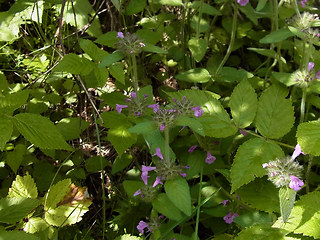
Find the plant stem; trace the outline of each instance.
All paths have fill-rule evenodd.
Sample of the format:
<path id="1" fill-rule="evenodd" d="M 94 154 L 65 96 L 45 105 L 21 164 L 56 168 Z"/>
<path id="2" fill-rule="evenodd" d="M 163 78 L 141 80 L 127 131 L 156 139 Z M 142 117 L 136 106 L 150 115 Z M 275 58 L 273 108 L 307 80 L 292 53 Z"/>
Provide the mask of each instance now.
<path id="1" fill-rule="evenodd" d="M 300 114 L 300 123 L 304 122 L 305 118 L 305 106 L 307 93 L 307 89 L 306 88 L 302 88 L 302 97 L 301 101 Z"/>
<path id="2" fill-rule="evenodd" d="M 312 155 L 309 155 L 309 158 L 308 165 L 305 177 L 306 181 L 306 193 L 308 193 L 310 189 L 309 184 L 309 179 L 312 165 L 313 157 Z"/>
<path id="3" fill-rule="evenodd" d="M 136 57 L 133 53 L 131 56 L 131 62 L 133 71 L 132 78 L 132 79 L 134 90 L 136 93 L 138 92 L 138 77 L 137 68 Z M 138 94 L 137 94 L 137 98 L 138 98 Z"/>
<path id="4" fill-rule="evenodd" d="M 194 236 L 194 240 L 197 240 L 198 238 L 198 231 L 200 218 L 200 214 L 201 198 L 202 181 L 203 177 L 203 166 L 201 167 L 200 178 L 199 186 L 198 199 L 198 204 L 199 208 L 197 209 L 196 222 L 195 232 Z"/>
<path id="5" fill-rule="evenodd" d="M 169 131 L 169 127 L 165 127 L 164 130 L 165 146 L 164 145 L 165 151 L 165 156 L 164 158 L 167 163 L 171 163 L 170 154 L 170 146 L 169 144 L 170 140 Z"/>
<path id="6" fill-rule="evenodd" d="M 99 149 L 100 167 L 101 171 L 101 181 L 102 193 L 103 207 L 102 205 L 103 215 L 102 232 L 102 240 L 104 240 L 105 229 L 106 209 L 105 192 L 104 172 L 102 161 L 101 143 L 100 139 L 100 135 L 97 122 L 96 114 L 93 110 L 93 114 L 95 123 L 96 132 L 97 136 L 97 140 Z"/>
<path id="7" fill-rule="evenodd" d="M 301 18 L 301 15 L 299 10 L 298 5 L 296 0 L 291 1 L 293 2 L 294 8 L 298 16 Z"/>

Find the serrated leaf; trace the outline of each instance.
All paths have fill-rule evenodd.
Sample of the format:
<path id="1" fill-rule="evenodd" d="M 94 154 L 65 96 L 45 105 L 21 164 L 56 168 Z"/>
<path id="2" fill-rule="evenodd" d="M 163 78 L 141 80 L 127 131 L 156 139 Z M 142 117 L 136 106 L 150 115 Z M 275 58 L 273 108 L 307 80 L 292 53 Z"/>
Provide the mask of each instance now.
<path id="1" fill-rule="evenodd" d="M 6 164 L 9 165 L 13 172 L 16 173 L 20 165 L 23 160 L 23 156 L 26 150 L 26 149 L 25 145 L 21 144 L 17 144 L 14 149 L 14 150 L 7 153 L 6 160 Z"/>
<path id="2" fill-rule="evenodd" d="M 285 156 L 282 150 L 277 144 L 258 138 L 248 140 L 239 147 L 235 156 L 233 164 L 231 168 L 231 173 L 232 187 L 231 192 L 233 192 L 243 185 L 247 184 L 252 181 L 257 177 L 263 177 L 266 173 L 265 169 L 262 168 L 262 164 L 279 157 Z"/>
<path id="3" fill-rule="evenodd" d="M 259 240 L 266 240 L 264 239 L 273 240 L 284 240 L 284 238 L 287 232 L 281 229 L 271 227 L 268 223 L 266 224 L 260 224 L 254 225 L 241 231 L 238 235 L 238 236 L 233 239 L 236 240 L 246 240 L 250 239 Z"/>
<path id="4" fill-rule="evenodd" d="M 192 208 L 191 203 L 191 198 L 190 193 L 189 186 L 187 182 L 184 178 L 180 177 L 177 178 L 172 180 L 170 180 L 166 181 L 164 185 L 165 191 L 167 196 L 174 205 L 184 213 L 188 216 L 190 216 Z"/>
<path id="5" fill-rule="evenodd" d="M 4 198 L 0 199 L 0 222 L 6 223 L 13 224 L 21 220 L 26 216 L 34 209 L 40 205 L 41 201 L 40 201 L 36 199 L 27 198 L 23 198 L 19 197 L 20 198 Z"/>
<path id="6" fill-rule="evenodd" d="M 109 71 L 112 76 L 119 82 L 124 85 L 125 85 L 125 73 L 123 68 L 123 64 L 119 63 L 116 63 L 114 64 L 109 67 Z"/>
<path id="7" fill-rule="evenodd" d="M 13 124 L 11 120 L 4 115 L 0 114 L 0 133 L 1 131 L 0 138 L 0 150 L 3 151 L 7 142 L 10 140 L 13 130 Z"/>
<path id="8" fill-rule="evenodd" d="M 22 113 L 15 115 L 12 119 L 15 126 L 19 131 L 25 138 L 36 146 L 40 148 L 47 149 L 55 149 L 72 150 L 72 148 L 65 142 L 64 138 L 61 134 L 49 119 L 36 114 L 28 113 Z"/>
<path id="9" fill-rule="evenodd" d="M 119 155 L 122 155 L 125 150 L 126 150 L 134 144 L 137 140 L 137 135 L 128 131 L 127 127 L 121 126 L 118 127 L 109 129 L 107 138 L 113 145 Z"/>
<path id="10" fill-rule="evenodd" d="M 27 223 L 25 225 L 23 229 L 25 232 L 30 233 L 34 233 L 42 231 L 48 228 L 49 228 L 50 225 L 42 218 L 38 217 L 31 217 L 33 218 L 29 218 Z"/>
<path id="11" fill-rule="evenodd" d="M 71 53 L 64 56 L 64 57 L 58 64 L 54 69 L 54 71 L 59 72 L 65 72 L 73 74 L 88 75 L 92 70 L 93 63 L 89 60 L 85 58 L 83 58 L 75 54 Z"/>
<path id="12" fill-rule="evenodd" d="M 34 235 L 20 231 L 17 230 L 9 231 L 0 230 L 0 239 L 3 240 L 15 240 L 19 239 L 28 240 L 40 240 L 40 238 Z"/>
<path id="13" fill-rule="evenodd" d="M 281 187 L 279 190 L 280 209 L 282 220 L 285 223 L 287 223 L 291 212 L 294 205 L 295 200 L 296 196 L 296 192 L 290 188 L 288 187 Z"/>
<path id="14" fill-rule="evenodd" d="M 179 116 L 176 120 L 175 124 L 178 126 L 187 126 L 191 128 L 192 130 L 202 136 L 206 135 L 203 127 L 201 123 L 198 119 L 190 118 L 192 117 L 183 116 Z"/>
<path id="15" fill-rule="evenodd" d="M 108 32 L 100 36 L 99 36 L 97 40 L 95 40 L 95 42 L 109 47 L 114 48 L 115 42 L 116 44 L 119 40 L 119 38 L 117 38 L 117 32 L 113 31 L 109 31 L 111 32 Z"/>
<path id="16" fill-rule="evenodd" d="M 156 198 L 152 200 L 152 204 L 154 209 L 155 209 L 162 214 L 170 219 L 177 221 L 178 221 L 183 218 L 184 215 L 181 212 L 169 199 L 167 195 L 164 193 L 159 193 Z"/>
<path id="17" fill-rule="evenodd" d="M 295 119 L 294 116 L 294 110 L 290 100 L 285 98 L 288 93 L 287 89 L 281 87 L 276 85 L 273 85 L 264 92 L 262 94 L 259 100 L 258 105 L 257 113 L 255 121 L 257 129 L 264 137 L 277 139 L 283 136 L 290 131 L 293 125 Z"/>
<path id="18" fill-rule="evenodd" d="M 308 122 L 302 123 L 298 126 L 296 137 L 297 135 L 297 140 L 303 150 L 303 152 L 307 154 L 311 154 L 315 156 L 319 156 L 320 154 L 320 121 L 312 121 Z"/>
<path id="19" fill-rule="evenodd" d="M 70 179 L 65 179 L 61 181 L 60 181 L 52 186 L 50 188 L 44 198 L 44 206 L 45 210 L 56 208 L 57 204 L 63 199 L 66 194 L 70 189 L 71 181 Z"/>
<path id="20" fill-rule="evenodd" d="M 80 38 L 82 39 L 79 39 L 79 44 L 81 48 L 85 53 L 89 55 L 91 59 L 92 59 L 96 62 L 100 61 L 105 57 L 109 55 L 109 53 L 101 49 L 97 46 L 90 40 L 84 39 Z"/>
<path id="21" fill-rule="evenodd" d="M 17 109 L 27 102 L 27 100 L 29 96 L 29 91 L 27 90 L 23 90 L 14 93 L 8 94 L 4 96 L 0 96 L 0 112 L 3 113 L 10 115 L 14 112 L 13 111 Z"/>
<path id="22" fill-rule="evenodd" d="M 179 74 L 175 76 L 178 80 L 190 82 L 195 83 L 205 83 L 209 81 L 211 76 L 210 75 L 210 74 L 206 69 L 202 68 L 194 68 L 196 69 L 191 69 L 187 71 L 179 73 Z"/>
<path id="23" fill-rule="evenodd" d="M 296 81 L 295 74 L 290 73 L 278 72 L 272 72 L 272 77 L 276 80 L 284 84 L 288 87 L 293 85 L 297 83 Z"/>
<path id="24" fill-rule="evenodd" d="M 133 15 L 138 13 L 144 10 L 144 9 L 146 5 L 146 0 L 130 0 L 129 4 L 126 6 L 125 13 L 123 14 L 128 15 Z"/>
<path id="25" fill-rule="evenodd" d="M 8 196 L 6 197 L 11 198 L 15 198 L 13 197 L 20 198 L 32 198 L 36 199 L 38 196 L 38 192 L 37 187 L 32 177 L 27 173 L 26 175 L 22 177 L 18 175 L 17 176 L 15 180 L 13 182 L 11 186 L 11 188 L 9 188 Z"/>
<path id="26" fill-rule="evenodd" d="M 142 49 L 144 50 L 142 51 L 155 53 L 162 54 L 167 54 L 168 52 L 160 47 L 154 45 L 146 42 L 144 43 L 145 45 Z"/>
<path id="27" fill-rule="evenodd" d="M 63 136 L 65 140 L 71 140 L 79 138 L 81 133 L 88 127 L 90 123 L 83 120 L 79 117 L 75 117 L 71 118 L 64 118 L 60 120 L 56 126 L 59 131 Z"/>
<path id="28" fill-rule="evenodd" d="M 261 43 L 274 43 L 282 41 L 286 39 L 295 35 L 287 28 L 283 28 L 272 32 L 261 39 L 258 41 Z"/>
<path id="29" fill-rule="evenodd" d="M 200 62 L 205 55 L 207 47 L 207 41 L 204 39 L 196 38 L 192 38 L 188 41 L 188 45 L 190 50 L 192 54 L 192 55 L 197 62 Z"/>
<path id="30" fill-rule="evenodd" d="M 119 61 L 123 59 L 125 56 L 121 51 L 117 50 L 115 51 L 111 54 L 103 58 L 100 64 L 99 65 L 100 68 L 107 67 L 108 67 L 114 63 Z"/>
<path id="31" fill-rule="evenodd" d="M 254 90 L 248 82 L 248 81 L 244 80 L 239 83 L 234 90 L 231 96 L 230 101 L 230 106 L 232 115 L 234 122 L 238 128 L 244 128 L 249 126 L 253 121 L 255 117 L 257 109 L 257 102 L 258 104 L 257 96 Z"/>

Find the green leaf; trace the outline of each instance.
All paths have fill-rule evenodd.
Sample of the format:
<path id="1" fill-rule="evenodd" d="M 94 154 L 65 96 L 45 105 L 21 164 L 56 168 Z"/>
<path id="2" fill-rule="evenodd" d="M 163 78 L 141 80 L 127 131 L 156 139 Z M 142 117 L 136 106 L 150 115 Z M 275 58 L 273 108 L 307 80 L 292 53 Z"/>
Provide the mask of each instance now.
<path id="1" fill-rule="evenodd" d="M 90 173 L 95 173 L 101 171 L 101 169 L 103 169 L 107 166 L 109 165 L 109 161 L 104 157 L 100 158 L 99 156 L 93 156 L 85 160 L 85 166 L 86 170 Z M 101 164 L 101 160 L 102 162 L 102 167 Z"/>
<path id="2" fill-rule="evenodd" d="M 311 154 L 315 156 L 319 156 L 320 154 L 320 121 L 315 120 L 317 121 L 313 121 L 302 123 L 298 126 L 297 132 L 296 137 L 297 135 L 297 140 L 301 147 L 304 153 L 309 154 Z"/>
<path id="3" fill-rule="evenodd" d="M 299 29 L 292 26 L 288 26 L 289 31 L 294 35 L 299 37 L 303 39 L 305 38 L 305 34 Z"/>
<path id="4" fill-rule="evenodd" d="M 205 55 L 207 47 L 207 41 L 204 39 L 196 38 L 192 38 L 188 41 L 188 45 L 190 50 L 192 54 L 192 55 L 197 62 L 200 62 Z"/>
<path id="5" fill-rule="evenodd" d="M 184 213 L 188 216 L 191 216 L 192 209 L 190 192 L 188 183 L 187 182 L 184 178 L 180 177 L 177 178 L 172 180 L 170 180 L 166 181 L 164 185 L 165 191 L 167 195 L 167 196 L 174 205 Z"/>
<path id="6" fill-rule="evenodd" d="M 112 167 L 112 172 L 110 173 L 114 174 L 122 170 L 128 166 L 132 161 L 133 159 L 132 155 L 126 154 L 121 155 L 123 156 L 118 156 L 115 160 Z"/>
<path id="7" fill-rule="evenodd" d="M 19 168 L 20 165 L 23 160 L 23 155 L 24 155 L 26 150 L 25 145 L 21 144 L 19 144 L 15 146 L 14 151 L 11 151 L 7 153 L 6 160 L 7 165 L 9 165 L 13 172 L 16 173 Z"/>
<path id="8" fill-rule="evenodd" d="M 121 4 L 119 0 L 111 0 L 111 1 L 116 9 L 117 9 L 118 12 L 121 12 Z"/>
<path id="9" fill-rule="evenodd" d="M 11 188 L 9 188 L 8 196 L 6 197 L 11 198 L 15 198 L 13 197 L 20 198 L 32 198 L 36 199 L 38 196 L 38 192 L 37 187 L 32 177 L 27 173 L 26 175 L 22 177 L 18 175 L 17 176 L 15 180 L 13 182 L 11 186 Z"/>
<path id="10" fill-rule="evenodd" d="M 282 83 L 288 87 L 293 85 L 297 83 L 295 78 L 295 74 L 290 73 L 278 72 L 272 72 L 272 77 L 276 80 Z"/>
<path id="11" fill-rule="evenodd" d="M 109 67 L 109 71 L 112 76 L 119 82 L 124 85 L 125 85 L 125 76 L 124 67 L 122 63 L 116 63 L 114 64 Z"/>
<path id="12" fill-rule="evenodd" d="M 254 212 L 249 212 L 241 215 L 234 219 L 234 222 L 241 226 L 243 228 L 249 227 L 256 224 L 269 223 L 273 221 L 273 219 L 271 215 L 264 212 L 260 212 L 256 211 Z"/>
<path id="13" fill-rule="evenodd" d="M 144 10 L 144 9 L 146 5 L 146 0 L 130 0 L 130 1 L 125 10 L 125 15 L 133 15 L 139 13 Z"/>
<path id="14" fill-rule="evenodd" d="M 183 5 L 182 0 L 153 0 L 154 3 L 162 5 L 177 6 L 181 6 Z"/>
<path id="15" fill-rule="evenodd" d="M 134 236 L 132 236 L 129 234 L 125 234 L 123 235 L 122 235 L 116 238 L 115 240 L 142 240 L 142 238 Z"/>
<path id="16" fill-rule="evenodd" d="M 50 188 L 44 198 L 44 206 L 45 210 L 53 209 L 56 208 L 57 204 L 61 201 L 70 189 L 71 181 L 70 179 L 65 179 L 61 181 L 60 181 L 52 186 Z"/>
<path id="17" fill-rule="evenodd" d="M 90 123 L 83 120 L 79 117 L 75 117 L 71 118 L 64 118 L 60 120 L 56 126 L 59 131 L 63 136 L 65 140 L 71 140 L 79 138 L 81 133 L 88 127 Z"/>
<path id="18" fill-rule="evenodd" d="M 146 42 L 144 43 L 145 45 L 145 47 L 141 48 L 144 50 L 142 51 L 155 53 L 162 54 L 167 54 L 168 52 L 160 47 L 154 45 Z"/>
<path id="19" fill-rule="evenodd" d="M 133 196 L 136 191 L 144 186 L 145 186 L 143 182 L 141 181 L 140 181 L 127 180 L 123 181 L 123 186 L 125 191 L 130 198 L 133 198 Z"/>
<path id="20" fill-rule="evenodd" d="M 98 37 L 96 41 L 95 39 L 95 42 L 108 47 L 114 48 L 116 43 L 119 41 L 119 38 L 117 38 L 117 32 L 115 31 L 110 31 Z"/>
<path id="21" fill-rule="evenodd" d="M 256 11 L 258 11 L 262 10 L 265 6 L 268 0 L 259 0 L 258 3 L 257 8 L 256 6 Z"/>
<path id="22" fill-rule="evenodd" d="M 138 123 L 134 126 L 128 129 L 129 132 L 131 133 L 142 134 L 149 133 L 149 132 L 157 130 L 157 128 L 156 123 L 152 120 L 148 121 L 146 121 Z"/>
<path id="23" fill-rule="evenodd" d="M 104 122 L 103 126 L 107 128 L 117 128 L 123 126 L 129 128 L 133 125 L 129 122 L 129 121 L 126 115 L 122 114 L 117 113 L 119 112 L 114 111 L 111 111 L 107 112 L 103 112 L 101 115 L 102 118 Z"/>
<path id="24" fill-rule="evenodd" d="M 13 224 L 21 220 L 25 217 L 34 209 L 40 205 L 41 201 L 40 201 L 36 199 L 24 198 L 18 197 L 20 198 L 4 198 L 0 199 L 0 222 L 6 223 Z"/>
<path id="25" fill-rule="evenodd" d="M 40 240 L 40 238 L 34 235 L 20 231 L 17 230 L 9 231 L 0 230 L 0 239 L 3 240 L 15 240 L 19 239 L 28 240 Z"/>
<path id="26" fill-rule="evenodd" d="M 240 82 L 243 80 L 245 80 L 253 77 L 254 76 L 253 74 L 248 72 L 243 69 L 239 69 L 231 67 L 223 67 L 216 78 L 217 81 L 220 82 Z"/>
<path id="27" fill-rule="evenodd" d="M 261 39 L 260 40 L 259 42 L 261 43 L 265 43 L 266 44 L 279 42 L 284 40 L 290 37 L 294 36 L 294 35 L 288 28 L 284 28 L 272 32 Z"/>
<path id="28" fill-rule="evenodd" d="M 191 69 L 187 71 L 179 73 L 176 77 L 178 80 L 190 82 L 195 83 L 205 83 L 209 81 L 210 79 L 210 75 L 208 71 L 206 69 L 202 68 L 194 68 L 196 69 Z"/>
<path id="29" fill-rule="evenodd" d="M 288 187 L 281 187 L 279 190 L 280 208 L 281 216 L 284 223 L 287 223 L 291 212 L 293 208 L 295 201 L 296 196 L 296 192 L 290 188 Z"/>
<path id="30" fill-rule="evenodd" d="M 49 149 L 54 149 L 73 150 L 65 141 L 61 134 L 49 119 L 45 118 L 40 115 L 29 113 L 21 113 L 16 115 L 12 118 L 14 125 L 25 138 L 36 146 L 40 148 Z"/>
<path id="31" fill-rule="evenodd" d="M 50 225 L 42 218 L 38 217 L 31 217 L 33 218 L 29 218 L 27 223 L 25 225 L 23 229 L 25 232 L 30 233 L 34 233 L 38 232 L 43 231 L 49 228 Z"/>
<path id="32" fill-rule="evenodd" d="M 294 110 L 290 100 L 285 98 L 288 93 L 287 89 L 281 87 L 276 85 L 273 85 L 265 91 L 262 94 L 259 100 L 256 118 L 255 120 L 256 126 L 258 130 L 264 137 L 277 139 L 283 136 L 290 131 L 293 125 L 295 119 L 294 116 Z"/>
<path id="33" fill-rule="evenodd" d="M 254 48 L 247 48 L 247 49 L 255 52 L 264 56 L 270 57 L 281 61 L 284 63 L 286 63 L 286 62 L 285 58 L 281 57 L 280 56 L 280 60 L 279 57 L 275 51 L 271 49 Z"/>
<path id="34" fill-rule="evenodd" d="M 0 150 L 3 151 L 7 142 L 10 140 L 13 130 L 13 124 L 11 120 L 4 115 L 0 114 L 0 133 L 1 131 L 0 138 Z"/>
<path id="35" fill-rule="evenodd" d="M 8 83 L 6 78 L 3 72 L 1 70 L 0 73 L 0 92 L 2 91 L 6 92 L 8 89 Z M 1 12 L 0 15 L 1 16 Z M 1 17 L 0 18 L 1 20 Z"/>
<path id="36" fill-rule="evenodd" d="M 156 198 L 152 200 L 152 204 L 154 209 L 155 209 L 159 212 L 164 215 L 168 218 L 173 220 L 178 221 L 184 217 L 184 216 L 178 208 L 173 204 L 165 193 L 159 193 Z"/>
<path id="37" fill-rule="evenodd" d="M 89 60 L 72 53 L 65 55 L 64 57 L 58 64 L 54 69 L 54 71 L 59 72 L 65 72 L 73 74 L 87 75 L 88 74 L 92 71 L 93 63 Z"/>
<path id="38" fill-rule="evenodd" d="M 259 240 L 266 240 L 264 239 L 273 240 L 284 240 L 284 238 L 287 232 L 282 229 L 276 228 L 271 227 L 269 223 L 265 224 L 257 224 L 243 230 L 239 233 L 237 237 L 234 238 L 234 240 L 246 240 L 250 239 Z"/>
<path id="39" fill-rule="evenodd" d="M 5 96 L 0 96 L 0 111 L 1 113 L 5 113 L 11 115 L 13 112 L 15 110 L 22 106 L 24 104 L 25 104 L 29 96 L 29 91 L 27 90 L 24 90 L 9 94 Z"/>
<path id="40" fill-rule="evenodd" d="M 202 136 L 206 135 L 203 127 L 200 121 L 197 119 L 185 116 L 179 116 L 176 120 L 175 124 L 178 126 L 187 126 L 189 127 L 195 132 Z"/>
<path id="41" fill-rule="evenodd" d="M 201 7 L 202 14 L 203 13 L 208 14 L 214 16 L 218 15 L 218 16 L 222 15 L 221 12 L 212 6 L 208 4 L 204 3 L 200 1 L 193 1 L 193 2 L 188 4 L 188 7 L 199 11 L 200 7 Z M 201 6 L 202 3 L 202 8 Z"/>
<path id="42" fill-rule="evenodd" d="M 137 140 L 137 135 L 128 131 L 127 127 L 123 126 L 118 126 L 120 127 L 109 129 L 107 139 L 112 143 L 118 154 L 118 155 L 122 155 L 125 150 L 126 150 L 134 144 Z"/>
<path id="43" fill-rule="evenodd" d="M 277 144 L 258 138 L 248 140 L 239 147 L 235 156 L 233 164 L 231 168 L 231 173 L 232 187 L 231 192 L 233 192 L 242 186 L 252 181 L 257 177 L 263 177 L 266 173 L 265 169 L 262 168 L 262 164 L 279 157 L 285 156 L 282 150 Z"/>
<path id="44" fill-rule="evenodd" d="M 92 59 L 96 62 L 98 62 L 102 60 L 105 57 L 109 55 L 109 53 L 101 49 L 97 46 L 90 40 L 84 39 L 79 39 L 79 43 L 81 48 L 85 53 L 89 55 L 91 59 Z"/>
<path id="45" fill-rule="evenodd" d="M 229 102 L 234 123 L 239 128 L 244 128 L 249 126 L 253 121 L 255 117 L 257 109 L 257 102 L 258 104 L 257 96 L 254 90 L 248 82 L 248 81 L 245 80 L 240 82 L 234 89 Z"/>
<path id="46" fill-rule="evenodd" d="M 125 56 L 121 51 L 117 50 L 115 51 L 111 54 L 103 58 L 100 64 L 99 65 L 100 68 L 107 67 L 108 67 L 114 63 L 119 61 L 123 59 Z"/>

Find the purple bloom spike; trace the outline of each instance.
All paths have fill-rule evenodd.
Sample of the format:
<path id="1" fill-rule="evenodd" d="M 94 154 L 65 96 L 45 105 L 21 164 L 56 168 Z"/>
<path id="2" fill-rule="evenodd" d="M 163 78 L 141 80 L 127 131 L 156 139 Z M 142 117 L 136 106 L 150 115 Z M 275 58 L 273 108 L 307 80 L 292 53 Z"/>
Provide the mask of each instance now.
<path id="1" fill-rule="evenodd" d="M 304 185 L 303 181 L 298 178 L 298 177 L 291 175 L 290 178 L 291 180 L 289 184 L 289 187 L 295 191 L 296 191 L 300 190 L 303 185 Z"/>
<path id="2" fill-rule="evenodd" d="M 136 98 L 136 93 L 135 92 L 131 92 L 131 96 L 132 98 Z"/>
<path id="3" fill-rule="evenodd" d="M 137 228 L 141 234 L 144 234 L 144 229 L 146 228 L 149 229 L 145 232 L 149 232 L 150 231 L 150 227 L 149 226 L 146 222 L 142 221 L 140 221 L 137 227 Z"/>
<path id="4" fill-rule="evenodd" d="M 116 104 L 116 109 L 118 112 L 120 114 L 123 108 L 127 108 L 129 106 L 125 105 Z"/>
<path id="5" fill-rule="evenodd" d="M 237 0 L 238 3 L 242 6 L 246 6 L 248 4 L 249 0 Z"/>
<path id="6" fill-rule="evenodd" d="M 153 167 L 142 165 L 142 172 L 146 172 L 155 170 L 156 168 L 157 167 Z"/>
<path id="7" fill-rule="evenodd" d="M 181 176 L 185 178 L 186 178 L 186 173 L 180 173 Z"/>
<path id="8" fill-rule="evenodd" d="M 238 213 L 231 214 L 233 213 L 231 212 L 230 212 L 222 219 L 224 219 L 226 223 L 231 224 L 234 220 L 233 219 L 238 216 L 239 216 Z"/>
<path id="9" fill-rule="evenodd" d="M 207 152 L 207 157 L 205 161 L 207 164 L 212 164 L 216 159 L 216 157 L 212 155 L 211 154 L 208 150 Z"/>
<path id="10" fill-rule="evenodd" d="M 194 151 L 197 147 L 197 145 L 194 145 L 190 147 L 188 151 L 190 153 L 194 152 Z"/>
<path id="11" fill-rule="evenodd" d="M 194 113 L 195 117 L 201 117 L 204 112 L 201 108 L 200 106 L 196 106 L 198 107 L 194 107 L 190 109 L 194 111 Z"/>
<path id="12" fill-rule="evenodd" d="M 157 156 L 161 159 L 163 160 L 164 159 L 161 152 L 160 148 L 156 148 L 156 153 L 151 156 Z"/>
<path id="13" fill-rule="evenodd" d="M 308 69 L 307 67 L 308 71 L 311 71 L 313 69 L 314 65 L 314 63 L 313 62 L 309 62 L 308 65 Z"/>
<path id="14" fill-rule="evenodd" d="M 143 172 L 142 171 L 141 178 L 143 181 L 146 186 L 148 183 L 148 178 L 151 176 L 148 176 L 148 172 Z"/>
<path id="15" fill-rule="evenodd" d="M 156 113 L 159 109 L 159 105 L 157 102 L 156 104 L 148 105 L 148 108 L 152 108 L 154 113 Z"/>
<path id="16" fill-rule="evenodd" d="M 156 187 L 158 184 L 162 184 L 163 186 L 163 183 L 161 181 L 159 176 L 157 177 L 156 178 L 156 179 L 152 187 Z"/>
<path id="17" fill-rule="evenodd" d="M 301 147 L 300 144 L 297 144 L 295 147 L 295 149 L 292 155 L 292 159 L 293 159 L 297 158 L 300 154 L 307 155 L 301 151 Z"/>
<path id="18" fill-rule="evenodd" d="M 117 38 L 119 38 L 123 39 L 124 38 L 124 34 L 122 32 L 118 32 L 117 34 Z"/>
<path id="19" fill-rule="evenodd" d="M 248 135 L 246 134 L 248 133 L 240 129 L 239 132 L 244 136 Z"/>
<path id="20" fill-rule="evenodd" d="M 226 203 L 230 201 L 228 200 L 223 200 L 222 203 L 224 205 L 228 204 Z"/>
<path id="21" fill-rule="evenodd" d="M 160 131 L 164 131 L 165 125 L 163 122 L 160 127 Z"/>
<path id="22" fill-rule="evenodd" d="M 142 194 L 141 189 L 138 189 L 134 194 L 133 196 L 141 195 Z"/>

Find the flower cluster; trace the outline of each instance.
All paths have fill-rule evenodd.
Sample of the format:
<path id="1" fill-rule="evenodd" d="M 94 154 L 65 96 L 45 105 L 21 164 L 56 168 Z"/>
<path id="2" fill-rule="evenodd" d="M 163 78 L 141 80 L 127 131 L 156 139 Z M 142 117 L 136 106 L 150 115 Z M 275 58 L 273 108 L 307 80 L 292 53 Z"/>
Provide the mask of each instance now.
<path id="1" fill-rule="evenodd" d="M 307 87 L 316 79 L 320 80 L 320 71 L 316 72 L 314 69 L 314 64 L 313 62 L 309 62 L 307 68 L 307 70 L 299 70 L 295 72 L 294 76 L 296 80 L 296 81 L 300 87 L 305 88 L 303 87 Z"/>
<path id="2" fill-rule="evenodd" d="M 117 34 L 117 38 L 121 39 L 115 44 L 118 49 L 122 52 L 127 55 L 138 54 L 141 52 L 143 46 L 144 48 L 145 46 L 145 44 L 140 40 L 136 34 L 131 34 L 128 32 L 125 34 L 121 32 L 118 32 Z"/>
<path id="3" fill-rule="evenodd" d="M 285 157 L 281 159 L 276 159 L 275 161 L 271 161 L 268 163 L 264 163 L 262 166 L 267 169 L 268 173 L 269 180 L 273 182 L 278 188 L 286 186 L 288 186 L 295 191 L 297 191 L 301 189 L 301 187 L 305 184 L 299 178 L 303 169 L 303 167 L 299 165 L 299 163 L 295 161 L 295 158 L 299 156 L 300 154 L 304 154 L 301 150 L 301 148 L 299 144 L 296 147 L 292 157 Z"/>
<path id="4" fill-rule="evenodd" d="M 154 230 L 160 227 L 160 223 L 159 220 L 165 216 L 161 215 L 158 217 L 151 217 L 150 221 L 146 222 L 141 220 L 137 226 L 138 231 L 142 234 L 150 232 L 154 232 Z"/>
<path id="5" fill-rule="evenodd" d="M 249 0 L 237 0 L 237 3 L 241 5 L 242 6 L 246 6 L 248 4 Z"/>
<path id="6" fill-rule="evenodd" d="M 205 161 L 207 164 L 211 164 L 215 162 L 214 161 L 216 160 L 216 157 L 212 155 L 208 150 L 207 152 L 207 156 Z M 199 146 L 195 145 L 192 145 L 194 146 L 191 146 L 188 150 L 189 153 L 191 153 Z"/>
<path id="7" fill-rule="evenodd" d="M 135 116 L 141 116 L 145 110 L 147 106 L 146 99 L 147 101 L 148 95 L 145 95 L 143 99 L 138 98 L 136 93 L 135 92 L 131 92 L 130 96 L 132 97 L 126 99 L 127 104 L 126 105 L 116 104 L 116 109 L 118 112 L 120 114 L 124 108 L 128 108 L 130 114 L 132 114 Z"/>
<path id="8" fill-rule="evenodd" d="M 305 7 L 308 0 L 303 0 L 298 3 L 301 4 L 302 7 Z"/>
<path id="9" fill-rule="evenodd" d="M 238 213 L 234 213 L 234 214 L 231 212 L 230 212 L 225 216 L 223 217 L 224 221 L 229 224 L 231 224 L 234 220 L 234 218 L 239 216 Z"/>

